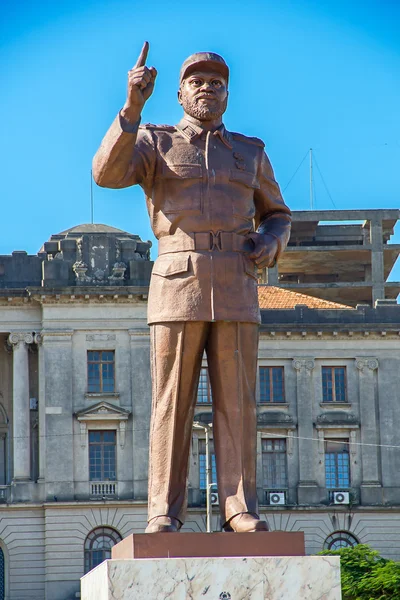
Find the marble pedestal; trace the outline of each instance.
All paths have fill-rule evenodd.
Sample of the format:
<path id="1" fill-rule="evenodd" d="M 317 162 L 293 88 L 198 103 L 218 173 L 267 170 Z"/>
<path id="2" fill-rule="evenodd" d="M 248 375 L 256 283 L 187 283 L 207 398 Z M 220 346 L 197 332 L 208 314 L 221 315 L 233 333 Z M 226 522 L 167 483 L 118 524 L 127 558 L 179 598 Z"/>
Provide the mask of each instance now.
<path id="1" fill-rule="evenodd" d="M 296 557 L 203 558 L 141 559 L 109 560 L 104 562 L 81 579 L 81 600 L 277 600 L 341 600 L 339 558 L 330 556 L 318 557 Z"/>

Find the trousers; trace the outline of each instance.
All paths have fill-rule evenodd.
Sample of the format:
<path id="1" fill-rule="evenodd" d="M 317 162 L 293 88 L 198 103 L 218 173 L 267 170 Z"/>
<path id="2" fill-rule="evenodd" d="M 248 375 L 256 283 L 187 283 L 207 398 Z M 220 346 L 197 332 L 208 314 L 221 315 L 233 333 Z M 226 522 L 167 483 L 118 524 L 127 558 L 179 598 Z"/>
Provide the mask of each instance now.
<path id="1" fill-rule="evenodd" d="M 222 525 L 241 512 L 257 513 L 256 474 L 256 401 L 255 396 L 259 327 L 257 323 L 229 322 L 160 322 L 151 326 L 152 410 L 150 432 L 148 507 L 148 519 L 163 515 L 175 518 L 184 523 L 187 505 L 187 478 L 192 429 L 202 358 L 205 350 L 207 358 L 213 405 L 213 436 L 216 461 L 218 490 Z"/>

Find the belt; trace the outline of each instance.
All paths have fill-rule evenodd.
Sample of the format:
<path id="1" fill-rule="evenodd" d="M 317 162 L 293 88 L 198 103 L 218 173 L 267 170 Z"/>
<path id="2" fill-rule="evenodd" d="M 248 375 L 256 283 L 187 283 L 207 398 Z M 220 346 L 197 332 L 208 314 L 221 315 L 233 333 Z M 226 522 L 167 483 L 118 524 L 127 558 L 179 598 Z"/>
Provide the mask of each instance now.
<path id="1" fill-rule="evenodd" d="M 215 232 L 207 231 L 209 232 L 189 233 L 184 233 L 165 236 L 159 239 L 159 255 L 176 252 L 187 251 L 216 251 L 239 252 L 250 252 L 254 246 L 252 240 L 243 235 L 240 235 L 233 232 L 225 232 L 221 231 Z"/>

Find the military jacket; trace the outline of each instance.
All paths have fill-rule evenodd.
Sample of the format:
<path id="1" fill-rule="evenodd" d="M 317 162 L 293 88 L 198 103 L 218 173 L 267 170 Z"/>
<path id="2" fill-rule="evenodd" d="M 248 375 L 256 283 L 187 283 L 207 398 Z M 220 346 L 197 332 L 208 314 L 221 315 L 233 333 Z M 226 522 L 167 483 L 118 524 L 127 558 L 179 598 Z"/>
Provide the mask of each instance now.
<path id="1" fill-rule="evenodd" d="M 287 244 L 290 231 L 290 211 L 283 200 L 262 140 L 227 131 L 223 125 L 214 132 L 208 132 L 184 118 L 177 126 L 144 125 L 134 128 L 118 116 L 111 126 L 94 158 L 93 172 L 96 182 L 103 187 L 120 188 L 138 184 L 143 188 L 154 235 L 159 241 L 159 255 L 154 264 L 149 292 L 148 323 L 175 321 L 215 321 L 219 320 L 256 322 L 260 320 L 255 269 L 253 262 L 247 257 L 253 246 L 246 236 L 262 224 L 264 233 L 271 233 L 279 240 L 279 254 Z"/>

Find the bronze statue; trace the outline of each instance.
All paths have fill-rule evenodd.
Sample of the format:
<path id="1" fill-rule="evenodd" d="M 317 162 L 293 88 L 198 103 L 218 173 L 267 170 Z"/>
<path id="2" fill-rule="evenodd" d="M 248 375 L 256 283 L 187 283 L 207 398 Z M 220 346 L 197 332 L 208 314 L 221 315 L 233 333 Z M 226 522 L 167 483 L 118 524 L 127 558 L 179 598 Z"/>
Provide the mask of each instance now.
<path id="1" fill-rule="evenodd" d="M 229 69 L 222 57 L 210 52 L 197 53 L 186 59 L 181 69 L 178 99 L 184 110 L 183 119 L 175 126 L 139 125 L 143 106 L 153 92 L 157 71 L 145 66 L 148 50 L 146 41 L 135 66 L 128 74 L 128 92 L 125 104 L 108 131 L 94 159 L 93 172 L 96 183 L 102 187 L 121 188 L 137 184 L 143 188 L 153 231 L 159 242 L 159 255 L 154 265 L 149 292 L 148 321 L 151 328 L 151 353 L 153 398 L 150 438 L 148 532 L 177 532 L 183 525 L 187 501 L 186 485 L 192 424 L 203 351 L 206 351 L 213 398 L 213 427 L 222 522 L 225 530 L 240 532 L 268 530 L 257 514 L 256 481 L 256 407 L 255 392 L 257 363 L 259 315 L 256 267 L 261 268 L 273 265 L 287 244 L 290 232 L 290 211 L 283 200 L 262 141 L 226 130 L 221 119 L 227 107 Z"/>

